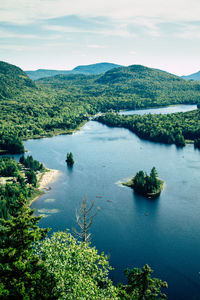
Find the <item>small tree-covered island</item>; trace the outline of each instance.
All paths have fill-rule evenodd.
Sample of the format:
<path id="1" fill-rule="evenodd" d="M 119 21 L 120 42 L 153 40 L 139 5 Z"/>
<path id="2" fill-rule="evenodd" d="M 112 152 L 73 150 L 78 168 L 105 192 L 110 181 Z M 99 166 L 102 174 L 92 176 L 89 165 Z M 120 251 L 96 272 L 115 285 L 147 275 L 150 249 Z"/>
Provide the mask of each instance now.
<path id="1" fill-rule="evenodd" d="M 135 192 L 146 197 L 151 198 L 155 198 L 159 196 L 164 186 L 164 181 L 158 178 L 158 174 L 155 167 L 153 167 L 149 175 L 143 171 L 142 170 L 136 173 L 136 174 L 129 182 L 123 183 L 122 184 L 129 187 L 133 188 Z"/>
<path id="2" fill-rule="evenodd" d="M 68 153 L 67 152 L 67 156 L 66 161 L 69 166 L 73 166 L 74 162 L 75 162 L 74 159 L 72 152 Z"/>

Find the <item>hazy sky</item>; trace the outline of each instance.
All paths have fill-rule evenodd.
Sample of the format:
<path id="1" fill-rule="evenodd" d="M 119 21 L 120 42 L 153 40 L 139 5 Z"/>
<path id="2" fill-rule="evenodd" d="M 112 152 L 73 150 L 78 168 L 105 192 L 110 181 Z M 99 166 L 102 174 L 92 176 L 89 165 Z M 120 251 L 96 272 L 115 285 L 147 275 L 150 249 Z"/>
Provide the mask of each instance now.
<path id="1" fill-rule="evenodd" d="M 179 75 L 194 73 L 200 70 L 200 0 L 0 0 L 0 60 L 6 61 L 27 70 L 42 68 L 55 69 L 71 69 L 78 65 L 102 62 L 110 62 L 124 65 L 139 64 L 157 68 Z"/>

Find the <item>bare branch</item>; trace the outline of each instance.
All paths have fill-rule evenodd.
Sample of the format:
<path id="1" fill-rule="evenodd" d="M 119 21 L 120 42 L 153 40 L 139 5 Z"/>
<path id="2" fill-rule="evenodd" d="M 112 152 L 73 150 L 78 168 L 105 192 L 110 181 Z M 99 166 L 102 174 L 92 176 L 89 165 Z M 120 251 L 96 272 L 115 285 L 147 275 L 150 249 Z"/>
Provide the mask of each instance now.
<path id="1" fill-rule="evenodd" d="M 91 236 L 91 233 L 88 233 L 88 230 L 91 226 L 93 222 L 93 220 L 97 213 L 97 211 L 90 216 L 90 214 L 91 214 L 95 204 L 95 202 L 93 201 L 88 209 L 87 208 L 87 199 L 85 195 L 82 202 L 80 205 L 79 209 L 76 209 L 76 214 L 75 212 L 76 217 L 76 221 L 81 230 L 79 232 L 75 229 L 74 228 L 74 233 L 80 238 L 81 238 L 83 242 L 88 242 Z"/>

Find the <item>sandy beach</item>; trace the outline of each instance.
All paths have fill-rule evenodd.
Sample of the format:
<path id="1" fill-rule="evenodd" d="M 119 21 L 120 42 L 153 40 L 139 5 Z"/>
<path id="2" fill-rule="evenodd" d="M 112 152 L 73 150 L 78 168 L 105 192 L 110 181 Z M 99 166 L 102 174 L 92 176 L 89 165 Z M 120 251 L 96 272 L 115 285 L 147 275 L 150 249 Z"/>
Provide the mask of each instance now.
<path id="1" fill-rule="evenodd" d="M 42 196 L 42 191 L 43 193 L 46 188 L 46 192 L 47 191 L 52 188 L 48 185 L 52 182 L 59 176 L 60 172 L 59 170 L 49 169 L 47 169 L 47 173 L 46 171 L 42 176 L 38 178 L 39 187 L 37 188 L 41 191 L 41 195 L 36 196 L 35 198 L 31 200 L 30 205 L 35 201 Z"/>
<path id="2" fill-rule="evenodd" d="M 39 179 L 39 189 L 50 188 L 46 186 L 48 185 L 48 184 L 56 179 L 56 177 L 61 173 L 57 170 L 51 169 L 47 169 L 48 171 L 43 174 L 41 179 Z"/>

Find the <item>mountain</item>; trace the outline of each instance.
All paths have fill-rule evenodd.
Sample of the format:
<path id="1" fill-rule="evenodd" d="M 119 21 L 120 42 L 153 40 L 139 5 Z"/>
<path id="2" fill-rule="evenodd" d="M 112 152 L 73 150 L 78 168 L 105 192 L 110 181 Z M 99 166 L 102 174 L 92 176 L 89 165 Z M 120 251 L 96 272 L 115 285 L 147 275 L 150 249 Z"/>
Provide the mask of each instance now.
<path id="1" fill-rule="evenodd" d="M 0 105 L 1 111 L 0 118 L 0 150 L 7 150 L 2 145 L 8 145 L 8 138 L 13 146 L 22 138 L 29 138 L 43 136 L 48 136 L 73 131 L 90 116 L 100 112 L 105 112 L 109 110 L 132 109 L 163 106 L 165 105 L 186 103 L 190 104 L 194 103 L 198 103 L 200 88 L 200 83 L 196 81 L 191 82 L 166 72 L 137 65 L 115 68 L 99 75 L 70 74 L 64 75 L 63 74 L 44 78 L 34 82 L 19 68 L 4 62 L 0 62 Z"/>
<path id="2" fill-rule="evenodd" d="M 57 70 L 40 69 L 39 69 L 35 71 L 25 71 L 26 74 L 33 80 L 37 80 L 41 78 L 49 77 L 54 76 L 60 74 L 68 74 L 72 72 L 73 71 Z"/>
<path id="3" fill-rule="evenodd" d="M 83 98 L 87 97 L 91 99 L 91 97 L 96 97 L 96 103 L 98 103 L 98 97 L 102 99 L 106 97 L 108 102 L 106 106 L 113 109 L 120 108 L 141 108 L 149 106 L 168 105 L 178 103 L 196 103 L 199 96 L 200 86 L 198 83 L 187 81 L 175 75 L 159 70 L 139 65 L 133 65 L 128 67 L 121 67 L 112 69 L 100 75 L 64 75 L 59 75 L 42 79 L 37 82 L 42 86 L 46 86 L 61 90 L 64 92 L 76 94 Z"/>
<path id="4" fill-rule="evenodd" d="M 26 90 L 34 88 L 35 90 L 36 86 L 35 83 L 29 78 L 25 72 L 18 67 L 8 63 L 1 61 L 0 62 L 0 99 L 5 98 L 10 98 L 17 95 L 17 94 L 21 93 L 22 90 L 26 89 Z"/>
<path id="5" fill-rule="evenodd" d="M 104 73 L 114 68 L 122 67 L 121 65 L 109 63 L 95 63 L 97 64 L 85 65 L 78 66 L 71 71 L 74 71 L 82 74 L 91 75 L 96 75 Z"/>
<path id="6" fill-rule="evenodd" d="M 200 71 L 197 72 L 190 75 L 182 76 L 180 76 L 184 79 L 189 80 L 200 80 Z"/>
<path id="7" fill-rule="evenodd" d="M 36 80 L 42 78 L 49 77 L 57 75 L 80 74 L 84 74 L 89 75 L 94 74 L 94 75 L 103 73 L 114 68 L 121 67 L 120 65 L 109 63 L 97 63 L 97 64 L 78 66 L 76 67 L 72 70 L 53 70 L 39 69 L 35 71 L 25 71 L 28 76 L 33 80 Z"/>

